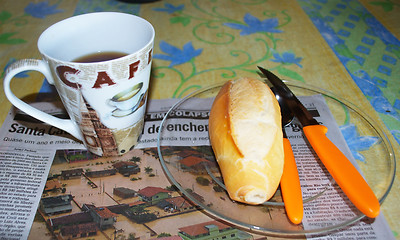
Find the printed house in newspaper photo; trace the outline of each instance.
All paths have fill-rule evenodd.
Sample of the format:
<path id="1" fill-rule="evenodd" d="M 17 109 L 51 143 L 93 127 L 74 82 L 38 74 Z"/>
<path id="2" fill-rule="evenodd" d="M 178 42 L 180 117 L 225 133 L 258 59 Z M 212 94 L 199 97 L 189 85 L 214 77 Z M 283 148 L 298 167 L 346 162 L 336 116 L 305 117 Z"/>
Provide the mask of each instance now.
<path id="1" fill-rule="evenodd" d="M 147 187 L 138 191 L 138 193 L 142 201 L 148 202 L 150 205 L 154 205 L 161 201 L 162 200 L 169 198 L 170 196 L 171 191 L 158 187 Z"/>
<path id="2" fill-rule="evenodd" d="M 139 166 L 135 163 L 127 161 L 119 161 L 121 162 L 114 163 L 113 166 L 119 173 L 123 175 L 128 177 L 133 174 L 136 174 L 140 172 L 140 170 Z"/>
<path id="3" fill-rule="evenodd" d="M 118 187 L 113 189 L 113 195 L 119 196 L 120 197 L 124 199 L 126 198 L 130 198 L 135 197 L 137 196 L 137 192 L 134 190 L 129 188 L 123 187 Z"/>
<path id="4" fill-rule="evenodd" d="M 172 212 L 170 213 L 177 212 L 183 212 L 195 209 L 195 205 L 194 205 L 182 196 L 176 196 L 178 197 L 168 198 L 164 199 L 157 203 L 157 206 L 165 211 Z"/>
<path id="5" fill-rule="evenodd" d="M 82 168 L 77 168 L 79 169 L 63 170 L 61 173 L 61 175 L 62 179 L 67 180 L 67 179 L 80 178 L 82 176 L 83 170 Z"/>
<path id="6" fill-rule="evenodd" d="M 254 238 L 249 234 L 225 224 L 217 221 L 210 221 L 201 223 L 180 228 L 178 229 L 180 230 L 178 234 L 182 239 L 234 239 L 249 240 Z"/>
<path id="7" fill-rule="evenodd" d="M 42 211 L 44 213 L 47 215 L 50 215 L 63 213 L 70 212 L 72 211 L 72 207 L 71 202 L 73 198 L 72 195 L 68 194 L 70 195 L 66 195 L 51 197 L 42 198 L 40 202 L 40 206 L 39 207 Z"/>

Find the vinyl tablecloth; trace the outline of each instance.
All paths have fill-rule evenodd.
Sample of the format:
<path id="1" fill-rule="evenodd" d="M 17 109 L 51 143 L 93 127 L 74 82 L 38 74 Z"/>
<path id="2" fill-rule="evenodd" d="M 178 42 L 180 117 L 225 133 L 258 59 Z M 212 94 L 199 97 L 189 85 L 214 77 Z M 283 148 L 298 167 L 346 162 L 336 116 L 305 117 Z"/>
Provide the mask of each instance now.
<path id="1" fill-rule="evenodd" d="M 216 83 L 245 76 L 258 77 L 257 65 L 270 69 L 282 78 L 306 83 L 329 91 L 356 104 L 386 129 L 399 159 L 400 126 L 400 1 L 396 0 L 247 0 L 177 0 L 155 1 L 150 3 L 134 4 L 112 0 L 40 0 L 36 1 L 22 0 L 17 1 L 0 0 L 0 64 L 2 77 L 7 66 L 18 59 L 29 58 L 40 58 L 36 45 L 39 34 L 52 24 L 60 20 L 71 16 L 89 12 L 110 11 L 125 12 L 141 16 L 152 23 L 156 31 L 151 82 L 150 99 L 180 98 L 197 89 Z M 38 90 L 47 91 L 48 85 L 43 83 L 43 76 L 36 72 L 25 72 L 17 75 L 18 80 L 13 82 L 13 88 L 17 96 L 22 97 L 27 101 L 33 101 Z M 383 212 L 395 236 L 400 239 L 400 209 L 398 205 L 400 187 L 397 176 L 392 190 L 383 206 Z M 0 93 L 1 121 L 2 123 L 11 106 L 4 94 Z M 369 147 L 368 136 L 361 146 L 353 146 L 355 151 Z M 347 122 L 342 122 L 341 129 L 346 127 Z M 349 137 L 353 134 L 350 130 Z"/>

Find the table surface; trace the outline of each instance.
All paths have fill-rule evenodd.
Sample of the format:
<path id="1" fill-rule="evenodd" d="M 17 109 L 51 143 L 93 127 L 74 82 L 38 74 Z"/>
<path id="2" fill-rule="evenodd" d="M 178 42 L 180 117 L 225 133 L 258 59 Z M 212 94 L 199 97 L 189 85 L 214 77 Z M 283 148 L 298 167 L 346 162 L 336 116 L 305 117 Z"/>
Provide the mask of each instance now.
<path id="1" fill-rule="evenodd" d="M 150 94 L 150 99 L 179 98 L 196 89 L 215 83 L 246 76 L 257 77 L 257 64 L 266 67 L 284 78 L 307 83 L 332 92 L 356 104 L 380 124 L 387 132 L 399 159 L 400 126 L 400 0 L 308 0 L 286 0 L 282 1 L 264 0 L 241 1 L 225 0 L 212 1 L 194 0 L 190 1 L 180 0 L 157 1 L 143 4 L 132 4 L 111 0 L 86 1 L 82 0 L 40 0 L 36 1 L 22 0 L 0 0 L 0 63 L 2 77 L 7 66 L 17 60 L 25 58 L 41 58 L 36 46 L 39 34 L 52 24 L 62 19 L 78 14 L 100 11 L 119 11 L 138 15 L 150 21 L 154 26 L 156 32 Z M 11 85 L 15 94 L 27 101 L 33 101 L 43 82 L 43 76 L 36 72 L 26 72 L 18 75 Z M 383 206 L 383 212 L 395 236 L 400 239 L 400 212 L 398 203 L 400 189 L 398 173 L 393 188 Z M 11 106 L 2 92 L 0 98 L 0 121 L 3 122 Z"/>

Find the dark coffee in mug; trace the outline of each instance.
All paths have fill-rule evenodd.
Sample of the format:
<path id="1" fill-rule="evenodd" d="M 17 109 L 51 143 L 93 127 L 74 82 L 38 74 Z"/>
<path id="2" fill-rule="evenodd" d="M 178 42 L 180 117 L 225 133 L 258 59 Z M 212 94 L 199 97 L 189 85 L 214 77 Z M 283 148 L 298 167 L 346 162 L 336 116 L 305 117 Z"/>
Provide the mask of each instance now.
<path id="1" fill-rule="evenodd" d="M 95 53 L 94 53 L 82 56 L 74 60 L 73 61 L 73 62 L 84 63 L 90 63 L 107 61 L 123 57 L 128 55 L 128 54 L 120 52 L 97 52 Z"/>

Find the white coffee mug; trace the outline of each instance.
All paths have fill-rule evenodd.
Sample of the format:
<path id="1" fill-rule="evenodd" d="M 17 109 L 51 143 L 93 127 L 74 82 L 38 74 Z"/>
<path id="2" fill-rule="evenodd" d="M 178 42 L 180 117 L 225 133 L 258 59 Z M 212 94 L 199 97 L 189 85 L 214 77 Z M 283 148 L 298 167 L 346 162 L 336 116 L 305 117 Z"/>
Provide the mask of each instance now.
<path id="1" fill-rule="evenodd" d="M 42 121 L 68 132 L 75 137 L 84 142 L 89 151 L 100 156 L 111 156 L 120 155 L 127 152 L 135 146 L 142 131 L 146 105 L 152 59 L 152 55 L 155 32 L 151 24 L 142 18 L 130 14 L 111 12 L 101 12 L 80 15 L 63 20 L 51 26 L 42 33 L 38 41 L 38 48 L 44 60 L 28 59 L 20 60 L 9 66 L 4 79 L 4 87 L 5 95 L 14 106 L 34 117 Z M 15 96 L 10 89 L 10 82 L 16 74 L 28 70 L 34 70 L 43 73 L 49 83 L 55 85 L 59 95 L 71 119 L 68 120 L 57 118 L 32 107 Z M 98 60 L 90 59 L 98 56 L 110 58 L 110 60 Z M 80 59 L 85 62 L 76 62 Z"/>

